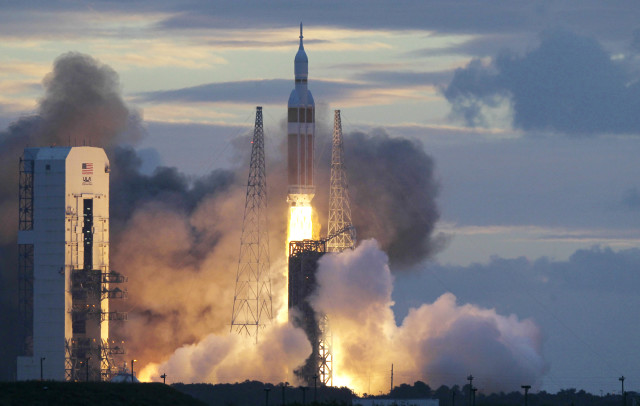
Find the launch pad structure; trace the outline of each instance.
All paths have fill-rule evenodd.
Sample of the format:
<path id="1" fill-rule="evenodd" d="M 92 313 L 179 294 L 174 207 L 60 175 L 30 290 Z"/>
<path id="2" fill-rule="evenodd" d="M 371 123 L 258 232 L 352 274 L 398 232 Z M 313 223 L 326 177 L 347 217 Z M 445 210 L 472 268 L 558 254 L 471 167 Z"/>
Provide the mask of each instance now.
<path id="1" fill-rule="evenodd" d="M 344 161 L 344 152 L 340 111 L 335 109 L 331 170 L 328 235 L 325 239 L 315 240 L 291 241 L 289 245 L 289 262 L 288 275 L 290 319 L 294 325 L 303 328 L 312 346 L 312 353 L 303 366 L 294 372 L 309 385 L 318 377 L 323 385 L 333 386 L 333 337 L 330 324 L 330 318 L 325 314 L 315 311 L 307 301 L 317 286 L 316 277 L 318 269 L 318 261 L 327 252 L 339 253 L 346 249 L 353 249 L 356 241 L 356 232 L 352 223 L 348 185 Z"/>
<path id="2" fill-rule="evenodd" d="M 293 372 L 309 386 L 314 384 L 314 377 L 319 378 L 322 384 L 331 386 L 332 370 L 331 342 L 325 342 L 320 322 L 325 316 L 321 314 L 317 314 L 307 300 L 316 288 L 316 275 L 318 267 L 318 261 L 326 252 L 326 240 L 290 241 L 289 248 L 288 283 L 288 298 L 289 318 L 294 326 L 302 328 L 305 332 L 312 348 L 312 352 L 303 365 Z"/>
<path id="3" fill-rule="evenodd" d="M 109 268 L 109 162 L 102 148 L 86 147 L 45 147 L 25 149 L 19 168 L 19 227 L 18 236 L 19 318 L 20 350 L 17 362 L 17 380 L 48 379 L 74 381 L 92 381 L 107 380 L 117 371 L 112 356 L 124 353 L 123 347 L 110 338 L 109 325 L 111 321 L 126 320 L 126 313 L 112 311 L 109 306 L 110 299 L 124 299 L 128 293 L 117 286 L 127 281 L 124 276 Z"/>

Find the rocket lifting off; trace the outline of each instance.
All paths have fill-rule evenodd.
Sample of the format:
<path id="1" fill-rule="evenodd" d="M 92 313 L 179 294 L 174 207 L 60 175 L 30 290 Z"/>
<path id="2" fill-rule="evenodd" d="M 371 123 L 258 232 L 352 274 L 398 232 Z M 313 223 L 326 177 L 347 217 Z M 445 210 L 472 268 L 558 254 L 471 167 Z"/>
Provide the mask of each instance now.
<path id="1" fill-rule="evenodd" d="M 288 122 L 287 126 L 288 148 L 288 195 L 287 199 L 290 208 L 288 234 L 288 242 L 312 238 L 311 209 L 311 204 L 315 191 L 313 170 L 314 166 L 315 112 L 315 105 L 311 92 L 307 89 L 308 69 L 308 59 L 303 46 L 302 24 L 300 24 L 300 39 L 299 48 L 294 61 L 295 87 L 290 95 L 288 103 Z"/>

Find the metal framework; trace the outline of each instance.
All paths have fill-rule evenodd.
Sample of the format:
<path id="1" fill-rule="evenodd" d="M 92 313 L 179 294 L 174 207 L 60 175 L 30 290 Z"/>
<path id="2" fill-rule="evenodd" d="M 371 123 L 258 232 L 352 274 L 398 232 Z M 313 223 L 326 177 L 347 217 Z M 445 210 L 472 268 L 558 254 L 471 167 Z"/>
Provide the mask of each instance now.
<path id="1" fill-rule="evenodd" d="M 34 244 L 19 244 L 18 249 L 19 319 L 21 323 L 20 328 L 20 355 L 33 356 L 33 295 L 34 273 Z M 34 160 L 21 157 L 19 161 L 19 230 L 33 230 L 33 182 Z"/>
<path id="2" fill-rule="evenodd" d="M 327 252 L 340 252 L 346 249 L 353 249 L 356 241 L 355 229 L 352 224 L 350 202 L 348 190 L 348 184 L 344 162 L 344 151 L 341 120 L 340 110 L 334 110 L 334 121 L 329 200 L 328 235 L 326 240 Z M 318 363 L 319 377 L 324 384 L 332 386 L 333 368 L 332 334 L 328 315 L 319 315 L 319 346 Z"/>
<path id="3" fill-rule="evenodd" d="M 322 383 L 328 386 L 333 386 L 332 376 L 333 378 L 333 339 L 328 316 L 325 314 L 318 315 L 319 321 L 318 327 L 319 327 L 318 363 L 319 378 Z"/>
<path id="4" fill-rule="evenodd" d="M 127 282 L 127 278 L 117 272 L 113 271 L 90 269 L 73 269 L 70 276 L 71 282 L 72 305 L 70 311 L 72 318 L 74 337 L 65 341 L 65 378 L 69 381 L 82 381 L 107 380 L 118 371 L 113 358 L 114 354 L 124 354 L 124 348 L 117 346 L 111 346 L 107 340 L 101 339 L 97 341 L 89 337 L 75 336 L 75 334 L 84 334 L 87 322 L 98 323 L 109 321 L 122 321 L 127 320 L 127 313 L 114 311 L 104 311 L 101 302 L 113 299 L 126 299 L 128 292 L 117 287 L 111 288 L 110 284 L 119 284 Z"/>
<path id="5" fill-rule="evenodd" d="M 256 115 L 247 188 L 235 290 L 231 324 L 231 331 L 243 336 L 254 337 L 257 343 L 259 331 L 265 327 L 273 319 L 270 271 L 268 225 L 267 210 L 267 194 L 262 107 L 258 106 L 256 110 Z"/>
<path id="6" fill-rule="evenodd" d="M 82 237 L 80 241 L 77 233 L 70 233 L 67 243 L 70 247 L 70 261 L 65 272 L 69 274 L 71 299 L 70 313 L 72 326 L 72 338 L 65 340 L 65 379 L 69 381 L 83 381 L 108 380 L 118 371 L 112 355 L 125 353 L 122 347 L 111 348 L 108 340 L 103 339 L 100 332 L 102 323 L 114 321 L 127 321 L 127 313 L 110 310 L 109 304 L 112 299 L 127 299 L 127 291 L 117 286 L 127 282 L 127 278 L 118 272 L 111 270 L 108 265 L 93 266 L 93 253 L 95 243 L 104 249 L 105 241 L 94 241 L 94 225 L 107 222 L 106 218 L 93 215 L 93 200 L 77 196 L 81 210 L 68 209 L 65 215 L 70 229 L 82 228 Z"/>
<path id="7" fill-rule="evenodd" d="M 34 162 L 32 159 L 27 159 L 21 156 L 19 163 L 19 230 L 33 230 L 33 185 Z"/>
<path id="8" fill-rule="evenodd" d="M 316 288 L 316 276 L 318 260 L 327 252 L 328 244 L 334 239 L 349 232 L 353 236 L 354 228 L 351 224 L 319 240 L 313 240 L 293 241 L 289 243 L 288 294 L 289 300 L 288 309 L 296 309 L 289 312 L 291 322 L 304 330 L 312 347 L 312 353 L 303 366 L 295 371 L 296 375 L 311 386 L 318 377 L 323 385 L 332 386 L 333 370 L 333 362 L 332 335 L 330 327 L 330 320 L 326 314 L 314 311 L 307 300 Z"/>
<path id="9" fill-rule="evenodd" d="M 329 203 L 328 232 L 328 236 L 335 235 L 335 238 L 330 239 L 327 243 L 327 248 L 328 252 L 340 252 L 347 248 L 353 249 L 355 242 L 355 229 L 351 228 L 351 233 L 343 233 L 339 231 L 352 226 L 350 202 L 348 190 L 348 185 L 344 162 L 344 151 L 340 110 L 334 110 L 334 122 L 330 184 Z"/>
<path id="10" fill-rule="evenodd" d="M 311 345 L 312 352 L 303 365 L 294 371 L 299 378 L 309 386 L 313 385 L 316 378 L 324 378 L 321 373 L 321 368 L 323 364 L 321 353 L 324 347 L 322 337 L 321 327 L 326 316 L 315 312 L 308 300 L 316 287 L 316 276 L 318 261 L 326 252 L 326 240 L 305 240 L 289 242 L 288 290 L 288 298 L 289 317 L 292 324 L 303 329 Z M 322 379 L 320 383 L 331 384 Z"/>

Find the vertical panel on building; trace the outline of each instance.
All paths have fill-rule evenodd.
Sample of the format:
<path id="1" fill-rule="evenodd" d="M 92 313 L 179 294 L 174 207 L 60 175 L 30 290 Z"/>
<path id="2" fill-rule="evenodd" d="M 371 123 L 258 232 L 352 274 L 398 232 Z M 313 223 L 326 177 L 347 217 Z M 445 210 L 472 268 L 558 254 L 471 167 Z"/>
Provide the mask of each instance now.
<path id="1" fill-rule="evenodd" d="M 89 270 L 93 269 L 93 203 L 93 199 L 83 199 L 83 227 L 82 231 L 83 237 L 84 259 L 84 269 Z"/>
<path id="2" fill-rule="evenodd" d="M 34 244 L 19 244 L 18 247 L 19 258 L 18 262 L 19 292 L 19 318 L 21 322 L 20 328 L 21 340 L 20 355 L 29 356 L 33 356 L 33 284 L 34 280 L 33 276 L 34 268 Z"/>

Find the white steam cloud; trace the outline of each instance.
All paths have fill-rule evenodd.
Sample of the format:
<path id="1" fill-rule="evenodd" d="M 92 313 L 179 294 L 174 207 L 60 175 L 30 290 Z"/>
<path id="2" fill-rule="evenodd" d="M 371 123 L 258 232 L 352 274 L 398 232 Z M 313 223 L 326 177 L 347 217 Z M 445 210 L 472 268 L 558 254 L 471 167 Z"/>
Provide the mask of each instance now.
<path id="1" fill-rule="evenodd" d="M 400 326 L 396 325 L 392 308 L 393 303 L 391 297 L 393 281 L 386 254 L 380 250 L 375 240 L 366 240 L 353 251 L 346 251 L 340 254 L 327 254 L 320 259 L 317 277 L 318 287 L 312 300 L 313 309 L 329 315 L 334 345 L 334 384 L 348 386 L 360 393 L 388 392 L 391 363 L 395 366 L 394 384 L 407 383 L 422 380 L 434 387 L 444 384 L 461 383 L 470 372 L 478 377 L 477 386 L 484 392 L 516 389 L 524 382 L 538 385 L 548 366 L 542 356 L 540 331 L 532 320 L 520 320 L 514 315 L 506 317 L 498 314 L 492 309 L 482 309 L 470 304 L 458 305 L 454 295 L 446 292 L 434 302 L 411 310 Z"/>
<path id="2" fill-rule="evenodd" d="M 304 362 L 311 352 L 311 347 L 303 331 L 288 324 L 270 325 L 261 333 L 257 346 L 252 338 L 244 338 L 226 333 L 222 335 L 210 334 L 198 343 L 184 346 L 175 351 L 168 360 L 160 364 L 150 363 L 140 373 L 140 379 L 159 381 L 161 374 L 166 373 L 173 382 L 237 382 L 249 379 L 267 382 L 283 382 L 288 380 L 293 369 Z"/>

